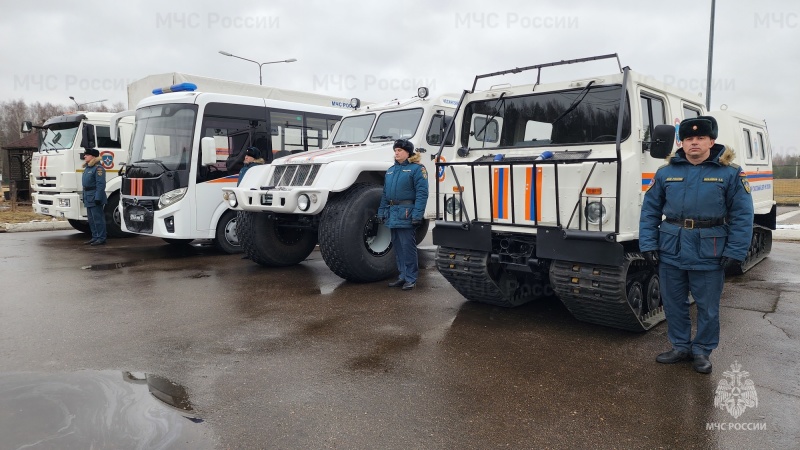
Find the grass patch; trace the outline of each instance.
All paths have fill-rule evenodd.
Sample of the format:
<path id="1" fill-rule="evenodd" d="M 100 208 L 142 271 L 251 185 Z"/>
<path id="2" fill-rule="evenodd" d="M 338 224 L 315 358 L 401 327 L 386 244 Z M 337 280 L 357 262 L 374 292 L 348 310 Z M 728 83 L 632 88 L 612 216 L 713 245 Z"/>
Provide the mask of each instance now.
<path id="1" fill-rule="evenodd" d="M 15 212 L 13 211 L 9 202 L 0 202 L 0 223 L 26 223 L 35 220 L 44 221 L 48 221 L 52 219 L 50 216 L 40 215 L 33 212 L 32 206 L 28 205 L 18 205 Z"/>

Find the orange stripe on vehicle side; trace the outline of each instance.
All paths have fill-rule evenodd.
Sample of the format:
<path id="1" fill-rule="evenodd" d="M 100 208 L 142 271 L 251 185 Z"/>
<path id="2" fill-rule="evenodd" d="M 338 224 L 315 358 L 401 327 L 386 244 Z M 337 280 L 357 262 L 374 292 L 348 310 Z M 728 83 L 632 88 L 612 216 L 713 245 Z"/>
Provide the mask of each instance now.
<path id="1" fill-rule="evenodd" d="M 527 168 L 526 172 L 525 199 L 526 197 L 525 208 L 525 220 L 534 221 L 531 211 L 535 211 L 536 217 L 535 221 L 541 221 L 541 207 L 542 187 L 543 169 L 537 166 L 535 182 L 533 178 L 533 168 Z"/>
<path id="2" fill-rule="evenodd" d="M 507 200 L 509 183 L 508 176 L 508 169 L 504 168 L 494 168 L 493 185 L 493 218 L 498 219 L 506 219 L 508 216 L 506 200 Z"/>

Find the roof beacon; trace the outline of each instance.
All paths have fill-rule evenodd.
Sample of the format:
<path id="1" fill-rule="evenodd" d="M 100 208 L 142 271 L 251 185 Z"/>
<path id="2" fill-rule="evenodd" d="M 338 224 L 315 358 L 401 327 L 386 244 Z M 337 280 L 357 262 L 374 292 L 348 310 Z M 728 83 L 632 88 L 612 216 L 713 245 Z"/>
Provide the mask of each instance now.
<path id="1" fill-rule="evenodd" d="M 173 92 L 190 91 L 194 91 L 197 89 L 197 85 L 193 83 L 184 82 L 184 83 L 177 84 L 167 87 L 161 88 L 157 88 L 152 91 L 153 94 L 156 95 Z"/>

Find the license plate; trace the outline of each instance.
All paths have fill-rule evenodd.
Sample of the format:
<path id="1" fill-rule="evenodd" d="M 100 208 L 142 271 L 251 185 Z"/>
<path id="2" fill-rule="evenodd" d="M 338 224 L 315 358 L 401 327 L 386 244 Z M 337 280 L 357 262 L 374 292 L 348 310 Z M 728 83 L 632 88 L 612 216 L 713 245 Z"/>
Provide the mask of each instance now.
<path id="1" fill-rule="evenodd" d="M 144 214 L 142 213 L 130 213 L 128 218 L 132 221 L 137 222 L 143 222 L 144 220 Z"/>
<path id="2" fill-rule="evenodd" d="M 49 208 L 43 207 L 41 208 L 42 214 L 49 214 Z"/>

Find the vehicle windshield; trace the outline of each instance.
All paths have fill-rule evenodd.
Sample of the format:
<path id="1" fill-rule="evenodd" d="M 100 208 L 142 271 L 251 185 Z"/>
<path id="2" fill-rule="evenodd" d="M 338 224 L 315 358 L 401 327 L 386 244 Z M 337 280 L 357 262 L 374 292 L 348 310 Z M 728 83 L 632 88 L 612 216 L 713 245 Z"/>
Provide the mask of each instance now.
<path id="1" fill-rule="evenodd" d="M 171 104 L 142 107 L 137 110 L 135 131 L 131 147 L 131 162 L 150 161 L 158 162 L 168 170 L 184 170 L 188 168 L 191 160 L 192 150 L 193 133 L 197 111 L 197 105 Z"/>
<path id="2" fill-rule="evenodd" d="M 77 135 L 80 124 L 80 122 L 68 122 L 66 123 L 58 123 L 50 126 L 42 132 L 43 137 L 40 151 L 55 150 L 71 148 Z"/>
<path id="3" fill-rule="evenodd" d="M 374 142 L 388 141 L 403 138 L 407 139 L 414 136 L 421 119 L 424 112 L 422 108 L 414 108 L 416 109 L 383 112 L 378 119 L 370 140 Z"/>
<path id="4" fill-rule="evenodd" d="M 332 142 L 333 145 L 358 144 L 365 141 L 375 119 L 375 114 L 362 115 L 347 117 L 343 119 Z"/>
<path id="5" fill-rule="evenodd" d="M 460 144 L 473 148 L 519 147 L 533 147 L 615 142 L 619 117 L 620 86 L 594 86 L 587 88 L 514 97 L 503 97 L 469 103 L 465 109 Z M 626 104 L 621 139 L 625 140 L 630 134 L 630 109 Z"/>

